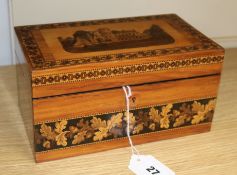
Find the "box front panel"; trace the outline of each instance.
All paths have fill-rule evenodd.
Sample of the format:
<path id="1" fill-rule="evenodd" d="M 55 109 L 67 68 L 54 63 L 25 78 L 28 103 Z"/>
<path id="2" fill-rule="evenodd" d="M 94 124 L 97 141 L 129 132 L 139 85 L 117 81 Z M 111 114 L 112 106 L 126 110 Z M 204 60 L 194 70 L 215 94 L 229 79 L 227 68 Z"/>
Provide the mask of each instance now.
<path id="1" fill-rule="evenodd" d="M 142 84 L 146 83 L 179 79 L 184 78 L 203 76 L 207 75 L 220 74 L 224 57 L 224 56 L 217 52 L 217 53 L 209 55 L 198 55 L 192 56 L 189 54 L 184 54 L 181 56 L 170 56 L 167 60 L 167 57 L 157 58 L 149 58 L 149 62 L 146 62 L 145 59 L 141 59 L 138 64 L 124 64 L 123 62 L 119 62 L 119 65 L 112 65 L 112 64 L 108 67 L 103 67 L 103 65 L 89 66 L 82 71 L 78 71 L 78 68 L 67 68 L 60 74 L 53 74 L 45 75 L 38 77 L 33 77 L 32 83 L 33 93 L 33 97 L 36 98 L 72 93 L 83 92 L 94 90 L 98 90 L 111 88 L 118 87 L 129 84 L 131 85 Z"/>
<path id="2" fill-rule="evenodd" d="M 126 128 L 127 124 L 125 113 L 126 104 L 122 88 L 117 88 L 108 90 L 52 97 L 46 98 L 34 99 L 33 103 L 34 113 L 35 142 L 36 158 L 37 162 L 45 161 L 100 151 L 127 146 Z M 140 85 L 141 86 L 131 86 L 133 95 L 130 100 L 131 105 L 130 118 L 131 122 L 130 129 L 133 140 L 135 144 L 147 143 L 147 142 L 165 139 L 207 131 L 210 129 L 214 111 L 218 85 L 219 83 L 219 75 L 187 79 Z"/>

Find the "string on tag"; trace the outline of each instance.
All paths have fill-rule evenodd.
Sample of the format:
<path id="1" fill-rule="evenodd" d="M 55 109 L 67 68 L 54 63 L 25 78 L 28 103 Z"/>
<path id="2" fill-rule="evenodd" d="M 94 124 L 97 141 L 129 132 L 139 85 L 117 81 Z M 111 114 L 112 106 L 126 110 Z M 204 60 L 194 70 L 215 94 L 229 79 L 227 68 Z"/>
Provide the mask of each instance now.
<path id="1" fill-rule="evenodd" d="M 132 95 L 132 92 L 130 87 L 128 86 L 124 86 L 122 87 L 123 89 L 125 94 L 126 100 L 126 105 L 127 109 L 126 113 L 127 117 L 127 135 L 131 148 L 132 154 L 130 162 L 128 167 L 129 167 L 130 170 L 137 175 L 150 175 L 154 174 L 167 175 L 175 175 L 175 173 L 170 169 L 152 156 L 148 155 L 140 155 L 139 151 L 137 150 L 133 144 L 130 134 L 130 103 L 129 99 Z"/>
<path id="2" fill-rule="evenodd" d="M 130 134 L 130 115 L 129 117 L 130 113 L 130 103 L 129 99 L 132 95 L 132 92 L 130 86 L 124 86 L 122 87 L 123 89 L 125 94 L 126 102 L 126 109 L 127 107 L 126 111 L 127 115 L 126 113 L 127 119 L 127 135 L 131 148 L 132 154 L 135 155 L 133 154 L 137 155 L 140 155 L 139 151 L 137 150 L 133 144 Z"/>

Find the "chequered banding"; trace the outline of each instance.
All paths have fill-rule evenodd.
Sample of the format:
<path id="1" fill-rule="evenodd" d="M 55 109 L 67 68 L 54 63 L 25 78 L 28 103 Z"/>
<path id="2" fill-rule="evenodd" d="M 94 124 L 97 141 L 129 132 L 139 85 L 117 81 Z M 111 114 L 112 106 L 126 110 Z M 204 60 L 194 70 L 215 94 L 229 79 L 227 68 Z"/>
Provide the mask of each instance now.
<path id="1" fill-rule="evenodd" d="M 144 64 L 140 64 L 116 67 L 106 68 L 102 69 L 98 69 L 83 71 L 72 73 L 66 73 L 54 75 L 50 75 L 37 77 L 33 77 L 32 81 L 32 85 L 34 86 L 38 86 L 55 84 L 69 82 L 76 82 L 80 81 L 110 77 L 125 75 L 143 73 L 148 72 L 152 72 L 164 70 L 175 69 L 185 67 L 189 67 L 208 64 L 212 64 L 219 63 L 223 62 L 224 56 L 206 56 L 208 57 L 186 58 L 188 59 L 178 60 L 170 60 L 150 63 Z"/>
<path id="2" fill-rule="evenodd" d="M 151 57 L 167 55 L 172 54 L 184 53 L 204 50 L 208 50 L 221 48 L 221 47 L 206 37 L 184 21 L 176 15 L 160 15 L 156 16 L 152 16 L 129 18 L 112 19 L 104 20 L 100 20 L 79 22 L 65 23 L 51 24 L 31 26 L 19 27 L 16 28 L 17 35 L 21 42 L 23 48 L 31 65 L 34 70 L 51 68 L 67 66 L 93 63 L 114 61 L 119 60 L 124 60 L 140 58 L 147 57 Z M 172 48 L 162 49 L 145 50 L 141 50 L 136 52 L 130 52 L 115 54 L 111 54 L 96 56 L 85 57 L 81 58 L 67 59 L 68 58 L 57 60 L 57 61 L 53 59 L 49 61 L 44 60 L 43 56 L 37 43 L 31 31 L 36 30 L 56 28 L 75 27 L 83 26 L 96 25 L 100 25 L 114 23 L 129 22 L 146 21 L 153 20 L 156 19 L 165 19 L 172 27 L 179 28 L 187 34 L 193 36 L 198 41 L 196 45 Z"/>

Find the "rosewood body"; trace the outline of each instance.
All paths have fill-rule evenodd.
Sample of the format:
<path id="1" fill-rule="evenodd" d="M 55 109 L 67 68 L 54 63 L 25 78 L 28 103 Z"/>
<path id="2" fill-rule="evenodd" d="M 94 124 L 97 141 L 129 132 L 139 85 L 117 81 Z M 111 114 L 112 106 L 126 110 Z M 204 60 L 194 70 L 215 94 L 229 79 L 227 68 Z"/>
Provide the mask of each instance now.
<path id="1" fill-rule="evenodd" d="M 33 114 L 34 145 L 36 161 L 40 162 L 127 146 L 126 131 L 125 103 L 124 96 L 121 86 L 130 85 L 132 89 L 131 108 L 130 114 L 131 124 L 130 128 L 132 137 L 136 144 L 165 139 L 202 132 L 209 131 L 214 112 L 222 64 L 224 57 L 224 50 L 218 45 L 199 32 L 176 15 L 161 15 L 155 16 L 66 23 L 16 27 L 17 41 L 17 55 L 20 61 L 18 72 L 20 97 L 26 97 L 26 92 L 29 97 L 26 105 Z M 20 90 L 29 88 L 28 92 Z M 21 83 L 26 85 L 23 89 Z"/>

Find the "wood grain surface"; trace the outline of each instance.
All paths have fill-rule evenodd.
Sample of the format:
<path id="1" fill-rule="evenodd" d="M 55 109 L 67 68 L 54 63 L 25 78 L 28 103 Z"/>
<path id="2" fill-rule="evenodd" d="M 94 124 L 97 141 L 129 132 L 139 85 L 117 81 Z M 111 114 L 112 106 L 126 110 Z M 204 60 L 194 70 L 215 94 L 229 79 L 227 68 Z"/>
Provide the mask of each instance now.
<path id="1" fill-rule="evenodd" d="M 36 124 L 40 122 L 50 121 L 55 120 L 75 118 L 77 116 L 87 116 L 125 110 L 126 106 L 124 98 L 124 93 L 122 88 L 117 88 L 108 90 L 98 91 L 87 93 L 59 96 L 41 99 L 33 99 L 34 119 L 34 123 Z M 148 84 L 137 86 L 133 86 L 131 87 L 133 95 L 130 101 L 131 101 L 130 105 L 131 109 L 152 106 L 160 104 L 164 104 L 182 102 L 203 99 L 211 97 L 216 97 L 219 84 L 220 75 L 215 75 L 217 76 L 212 76 L 174 81 L 154 83 L 155 84 Z M 135 101 L 131 100 L 134 99 Z"/>
<path id="2" fill-rule="evenodd" d="M 237 49 L 227 50 L 224 67 L 214 120 L 211 132 L 202 134 L 145 144 L 137 146 L 142 154 L 151 154 L 167 165 L 176 172 L 177 175 L 198 175 L 202 174 L 215 175 L 237 175 L 237 151 L 236 147 L 237 143 L 237 120 L 236 116 L 237 102 Z M 100 175 L 105 174 L 132 174 L 127 168 L 131 153 L 129 148 L 124 148 L 93 154 L 81 156 L 55 161 L 38 164 L 35 163 L 30 145 L 17 104 L 17 97 L 15 67 L 0 67 L 0 116 L 0 173 L 6 175 L 15 174 L 23 175 L 32 174 L 36 175 L 47 174 L 67 175 L 82 174 L 96 174 Z"/>
<path id="3" fill-rule="evenodd" d="M 69 83 L 57 84 L 41 86 L 32 87 L 33 98 L 37 98 L 57 95 L 64 94 L 79 92 L 83 92 L 88 91 L 105 89 L 117 87 L 121 87 L 122 85 L 126 85 L 128 84 L 133 85 L 154 82 L 177 79 L 193 77 L 198 76 L 202 76 L 216 74 L 220 73 L 222 67 L 222 63 L 216 63 L 218 64 L 201 65 L 197 66 L 180 68 L 171 70 L 163 70 L 155 72 L 138 73 L 138 74 L 120 76 L 108 78 L 103 78 L 96 80 L 81 81 L 77 82 Z"/>

